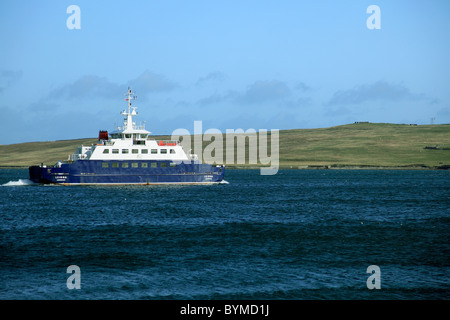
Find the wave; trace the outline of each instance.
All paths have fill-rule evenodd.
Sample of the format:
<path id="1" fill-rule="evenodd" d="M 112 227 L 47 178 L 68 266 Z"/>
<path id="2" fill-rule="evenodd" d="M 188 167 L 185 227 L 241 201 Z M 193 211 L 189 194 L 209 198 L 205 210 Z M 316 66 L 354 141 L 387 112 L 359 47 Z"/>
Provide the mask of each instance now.
<path id="1" fill-rule="evenodd" d="M 36 184 L 34 182 L 28 179 L 20 179 L 16 181 L 10 181 L 2 185 L 3 186 L 23 186 Z"/>
<path id="2" fill-rule="evenodd" d="M 219 184 L 229 184 L 229 182 L 225 180 L 221 180 L 223 181 L 219 182 Z"/>

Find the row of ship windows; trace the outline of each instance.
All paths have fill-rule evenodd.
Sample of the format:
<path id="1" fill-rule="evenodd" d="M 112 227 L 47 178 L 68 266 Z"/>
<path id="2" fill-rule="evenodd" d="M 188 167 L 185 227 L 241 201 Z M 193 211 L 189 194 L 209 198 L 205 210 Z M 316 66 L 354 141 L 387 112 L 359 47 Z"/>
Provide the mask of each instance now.
<path id="1" fill-rule="evenodd" d="M 119 162 L 110 162 L 112 163 L 107 162 L 103 162 L 102 164 L 102 168 L 109 168 L 109 167 L 113 168 L 117 168 L 121 167 L 124 168 L 129 168 L 130 164 L 127 162 L 122 162 L 119 167 Z M 147 168 L 149 167 L 154 168 L 158 167 L 158 163 L 156 162 L 150 162 L 150 167 L 148 162 L 140 162 L 142 163 L 133 162 L 135 163 L 131 163 L 131 168 L 139 168 L 139 167 L 143 168 Z M 171 167 L 175 167 L 177 163 L 173 163 L 161 162 L 160 164 L 159 162 L 159 167 L 166 167 L 170 166 Z"/>
<path id="2" fill-rule="evenodd" d="M 141 150 L 141 154 L 147 154 L 149 153 L 149 149 L 140 149 Z M 160 150 L 160 154 L 166 154 L 168 153 L 168 149 L 159 149 Z M 124 154 L 129 154 L 129 149 L 121 149 L 121 153 Z M 158 154 L 158 149 L 154 149 L 150 149 L 150 153 L 153 154 Z M 105 148 L 103 151 L 103 154 L 108 154 L 110 153 L 110 149 L 109 148 Z M 132 154 L 137 154 L 139 153 L 139 149 L 133 149 L 131 151 Z M 112 154 L 119 154 L 119 149 L 112 149 Z M 169 149 L 169 153 L 172 154 L 176 154 L 175 149 Z"/>
<path id="3" fill-rule="evenodd" d="M 133 137 L 133 139 L 139 139 L 137 138 L 146 139 L 148 135 L 149 134 L 111 134 L 111 138 L 114 139 L 120 139 L 124 138 L 124 137 L 129 139 L 129 138 Z"/>

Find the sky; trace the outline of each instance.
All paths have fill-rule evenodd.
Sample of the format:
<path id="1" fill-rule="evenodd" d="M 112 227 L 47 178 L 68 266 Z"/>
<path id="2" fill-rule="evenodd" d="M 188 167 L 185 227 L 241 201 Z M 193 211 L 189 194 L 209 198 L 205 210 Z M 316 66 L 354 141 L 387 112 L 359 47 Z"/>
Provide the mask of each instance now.
<path id="1" fill-rule="evenodd" d="M 96 137 L 99 130 L 112 131 L 124 121 L 120 112 L 126 108 L 125 93 L 130 85 L 138 97 L 134 104 L 139 114 L 135 121 L 145 121 L 146 129 L 155 134 L 171 134 L 175 129 L 184 128 L 193 134 L 195 121 L 202 121 L 202 129 L 220 129 L 223 133 L 227 129 L 293 129 L 330 127 L 361 121 L 390 123 L 441 124 L 450 122 L 450 0 L 417 1 L 333 0 L 299 1 L 280 0 L 140 1 L 88 1 L 78 0 L 30 1 L 0 1 L 0 144 Z M 73 10 L 67 10 L 70 5 L 79 6 L 79 16 Z M 379 14 L 367 9 L 372 5 L 378 6 Z M 368 27 L 368 23 L 379 23 L 379 29 Z M 68 28 L 78 22 L 79 28 Z"/>

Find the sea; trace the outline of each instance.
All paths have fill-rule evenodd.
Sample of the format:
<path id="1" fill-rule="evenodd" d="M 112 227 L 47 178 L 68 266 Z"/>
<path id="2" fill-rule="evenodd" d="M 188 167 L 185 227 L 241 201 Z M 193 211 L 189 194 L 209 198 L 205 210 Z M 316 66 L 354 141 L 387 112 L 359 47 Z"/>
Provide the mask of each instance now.
<path id="1" fill-rule="evenodd" d="M 227 169 L 224 183 L 216 185 L 100 186 L 60 186 L 35 184 L 29 181 L 27 169 L 0 169 L 0 300 L 295 300 L 446 300 L 450 298 L 450 171 L 438 170 L 279 170 L 276 175 L 261 175 L 259 170 Z"/>

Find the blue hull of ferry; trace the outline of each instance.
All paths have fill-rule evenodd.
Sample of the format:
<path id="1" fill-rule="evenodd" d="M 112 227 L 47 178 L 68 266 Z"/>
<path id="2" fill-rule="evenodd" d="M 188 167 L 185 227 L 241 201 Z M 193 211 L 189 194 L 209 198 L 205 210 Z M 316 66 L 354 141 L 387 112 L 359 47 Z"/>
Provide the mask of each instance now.
<path id="1" fill-rule="evenodd" d="M 175 163 L 168 161 L 136 161 L 124 160 L 120 161 L 114 160 L 79 160 L 72 163 L 65 163 L 53 166 L 30 166 L 29 171 L 31 180 L 37 183 L 52 184 L 75 185 L 90 185 L 125 184 L 197 184 L 220 183 L 224 178 L 225 166 L 214 166 L 209 164 L 189 163 Z"/>

